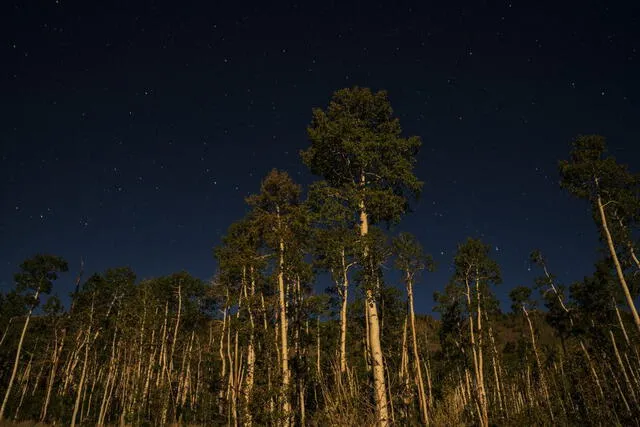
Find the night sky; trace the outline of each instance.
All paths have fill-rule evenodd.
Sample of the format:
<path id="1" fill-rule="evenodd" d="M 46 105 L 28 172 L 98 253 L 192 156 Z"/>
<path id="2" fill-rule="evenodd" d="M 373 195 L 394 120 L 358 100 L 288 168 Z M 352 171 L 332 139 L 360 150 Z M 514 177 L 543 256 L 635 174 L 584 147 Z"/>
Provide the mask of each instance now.
<path id="1" fill-rule="evenodd" d="M 263 2 L 205 2 L 197 7 L 185 2 L 80 2 L 44 1 L 2 1 L 0 14 L 0 291 L 7 292 L 21 260 L 43 251 L 67 258 L 71 271 L 56 283 L 58 295 L 68 295 L 83 256 L 86 274 L 128 264 L 143 278 L 184 270 L 206 280 L 216 272 L 212 251 L 229 225 L 247 212 L 243 197 L 258 191 L 261 178 L 272 168 L 286 169 L 300 184 L 313 181 L 298 153 L 308 145 L 306 131 L 313 107 L 325 107 L 334 90 L 355 85 L 387 90 L 406 135 L 421 135 L 423 142 L 416 173 L 426 183 L 422 196 L 395 231 L 413 231 L 439 264 L 438 272 L 424 276 L 416 292 L 417 310 L 431 312 L 433 291 L 442 289 L 450 276 L 454 247 L 468 236 L 479 237 L 492 246 L 492 254 L 502 267 L 504 283 L 498 292 L 503 298 L 512 286 L 531 283 L 534 276 L 527 254 L 540 247 L 553 270 L 565 284 L 591 274 L 599 239 L 586 202 L 573 199 L 558 186 L 557 160 L 567 157 L 570 140 L 579 133 L 601 133 L 608 138 L 611 152 L 640 172 L 640 7 L 637 2 L 498 2 L 403 2 L 347 4 L 343 2 L 306 2 L 274 6 Z"/>

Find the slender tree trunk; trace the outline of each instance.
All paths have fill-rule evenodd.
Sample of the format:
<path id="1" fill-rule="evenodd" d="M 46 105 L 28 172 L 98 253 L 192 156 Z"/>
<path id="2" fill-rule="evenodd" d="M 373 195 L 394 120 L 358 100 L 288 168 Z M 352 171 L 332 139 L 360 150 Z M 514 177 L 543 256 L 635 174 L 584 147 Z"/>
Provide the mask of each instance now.
<path id="1" fill-rule="evenodd" d="M 116 343 L 117 329 L 116 329 L 113 336 L 111 352 L 110 361 L 103 392 L 102 400 L 99 412 L 98 420 L 97 425 L 104 425 L 107 410 L 109 393 L 111 383 L 115 380 L 115 353 Z"/>
<path id="2" fill-rule="evenodd" d="M 4 342 L 6 337 L 9 329 L 12 323 L 15 318 L 13 317 L 9 319 L 8 322 L 7 326 L 6 326 L 2 336 L 0 339 L 0 347 Z"/>
<path id="3" fill-rule="evenodd" d="M 320 325 L 320 319 L 319 315 L 316 319 L 316 341 L 317 339 L 316 348 L 316 366 L 317 374 L 318 382 L 322 376 L 321 365 L 321 348 Z"/>
<path id="4" fill-rule="evenodd" d="M 638 402 L 634 389 L 632 384 L 627 373 L 621 357 L 618 350 L 613 332 L 609 329 L 609 334 L 611 339 L 614 350 L 615 355 L 620 368 L 623 374 L 624 379 L 630 394 L 637 408 Z"/>
<path id="5" fill-rule="evenodd" d="M 220 379 L 221 383 L 225 379 L 226 375 L 226 361 L 224 344 L 225 340 L 227 324 L 227 308 L 229 301 L 228 289 L 227 291 L 227 300 L 225 303 L 225 307 L 223 311 L 223 319 L 222 330 L 220 335 L 219 346 L 219 354 L 221 362 Z M 220 388 L 218 396 L 218 403 L 219 415 L 222 415 L 223 411 L 223 407 L 222 406 L 224 398 L 224 392 L 222 388 Z"/>
<path id="6" fill-rule="evenodd" d="M 616 316 L 624 336 L 627 346 L 631 348 L 631 343 L 625 327 L 617 305 L 615 299 L 612 301 L 615 308 Z"/>
<path id="7" fill-rule="evenodd" d="M 364 353 L 364 361 L 367 373 L 371 372 L 371 347 L 370 343 L 369 320 L 369 306 L 366 300 L 366 295 L 364 304 L 365 312 L 364 320 L 365 326 L 365 336 L 363 341 Z"/>
<path id="8" fill-rule="evenodd" d="M 245 410 L 244 425 L 248 427 L 252 425 L 252 417 L 250 405 L 254 382 L 255 359 L 254 336 L 255 325 L 252 308 L 252 302 L 255 295 L 255 282 L 253 266 L 250 266 L 250 288 L 251 302 L 249 299 L 245 287 L 245 297 L 247 304 L 247 309 L 250 321 L 250 331 L 247 352 L 247 371 L 245 379 L 245 385 L 243 389 L 243 395 L 245 406 Z"/>
<path id="9" fill-rule="evenodd" d="M 62 351 L 66 335 L 66 329 L 63 329 L 62 336 L 60 339 L 60 343 L 58 346 L 57 339 L 57 330 L 55 331 L 56 339 L 53 351 L 51 368 L 49 376 L 47 383 L 47 389 L 40 417 L 40 421 L 44 423 L 46 419 L 51 394 L 56 374 L 59 361 Z"/>
<path id="10" fill-rule="evenodd" d="M 279 241 L 279 261 L 278 278 L 280 321 L 280 333 L 281 355 L 282 381 L 282 392 L 283 398 L 282 405 L 282 409 L 285 420 L 285 425 L 289 424 L 289 418 L 291 414 L 288 393 L 289 395 L 290 382 L 288 339 L 288 323 L 286 305 L 286 298 L 284 280 L 284 253 L 285 247 L 283 238 Z"/>
<path id="11" fill-rule="evenodd" d="M 22 392 L 21 392 L 19 401 L 13 418 L 15 422 L 18 420 L 19 412 L 23 403 L 25 395 L 26 395 L 29 383 L 29 378 L 31 374 L 33 358 L 33 354 L 31 354 L 29 361 L 19 381 L 22 388 Z"/>
<path id="12" fill-rule="evenodd" d="M 343 275 L 341 297 L 340 328 L 340 372 L 344 375 L 347 370 L 346 345 L 347 325 L 348 290 L 348 285 L 349 285 L 345 255 L 345 251 L 343 247 L 341 253 L 342 269 Z"/>
<path id="13" fill-rule="evenodd" d="M 403 400 L 405 411 L 405 417 L 409 420 L 411 403 L 411 390 L 409 374 L 408 363 L 409 356 L 408 355 L 408 315 L 406 315 L 403 324 L 403 329 L 401 357 L 399 376 L 399 380 L 403 385 Z"/>
<path id="14" fill-rule="evenodd" d="M 479 393 L 484 427 L 489 425 L 487 397 L 486 392 L 484 378 L 483 351 L 482 317 L 481 302 L 478 273 L 476 269 L 476 284 L 477 312 L 478 356 Z"/>
<path id="15" fill-rule="evenodd" d="M 600 397 L 604 402 L 605 398 L 604 393 L 602 388 L 600 382 L 598 375 L 593 365 L 591 358 L 587 349 L 586 348 L 582 339 L 578 339 L 579 343 L 588 365 L 592 376 L 599 392 Z M 563 310 L 568 316 L 571 328 L 574 329 L 574 323 L 573 318 L 569 310 L 565 304 L 561 296 L 553 282 L 550 274 L 547 269 L 546 264 L 542 265 L 545 275 L 549 281 L 553 292 L 561 306 Z M 563 350 L 564 348 L 564 339 L 563 341 Z M 566 355 L 566 349 L 565 352 Z"/>
<path id="16" fill-rule="evenodd" d="M 422 418 L 425 425 L 429 425 L 430 423 L 426 396 L 423 379 L 417 340 L 415 321 L 413 290 L 413 284 L 408 274 L 407 277 L 407 288 L 410 316 L 410 323 L 412 336 L 412 340 L 414 369 L 416 376 L 415 380 L 417 384 L 419 400 Z"/>
<path id="17" fill-rule="evenodd" d="M 31 396 L 34 396 L 36 391 L 39 387 L 40 383 L 40 378 L 41 378 L 45 368 L 45 365 L 46 364 L 42 363 L 35 378 L 32 391 Z M 51 342 L 48 342 L 44 354 L 48 354 Z M 54 350 L 55 348 L 56 343 L 54 341 Z M 34 349 L 34 353 L 35 353 L 37 349 Z"/>
<path id="18" fill-rule="evenodd" d="M 14 363 L 11 376 L 5 394 L 2 405 L 0 408 L 0 421 L 4 420 L 4 415 L 9 398 L 18 368 L 21 353 L 24 340 L 31 316 L 33 309 L 33 305 L 27 314 L 18 345 L 16 352 Z M 38 300 L 40 289 L 38 288 L 34 295 L 34 301 Z"/>
<path id="19" fill-rule="evenodd" d="M 640 269 L 640 261 L 635 253 L 635 251 L 633 246 L 630 242 L 629 244 L 629 248 L 630 254 L 637 268 Z"/>
<path id="20" fill-rule="evenodd" d="M 430 365 L 429 354 L 427 350 L 427 358 L 425 362 L 424 362 L 427 379 L 428 400 L 428 405 L 431 409 L 433 406 L 433 394 L 432 390 L 431 369 Z"/>
<path id="21" fill-rule="evenodd" d="M 142 392 L 142 396 L 143 410 L 149 406 L 149 388 L 152 376 L 153 370 L 153 361 L 155 358 L 157 347 L 155 344 L 156 330 L 155 328 L 152 329 L 151 340 L 150 345 L 153 350 L 150 352 L 146 373 L 146 377 L 143 388 Z"/>
<path id="22" fill-rule="evenodd" d="M 617 389 L 627 411 L 628 415 L 632 415 L 631 409 L 626 398 L 624 393 L 610 364 L 609 363 L 605 363 L 608 368 L 611 375 L 611 377 L 614 381 Z"/>
<path id="23" fill-rule="evenodd" d="M 92 300 L 89 324 L 84 345 L 85 345 L 85 350 L 83 366 L 81 375 L 76 396 L 71 422 L 71 427 L 75 427 L 78 413 L 80 407 L 81 399 L 84 390 L 84 386 L 86 375 L 88 360 L 88 354 L 90 345 L 93 313 L 94 305 Z"/>
<path id="24" fill-rule="evenodd" d="M 371 359 L 373 371 L 374 393 L 376 408 L 377 422 L 380 427 L 386 427 L 389 423 L 387 395 L 385 380 L 385 373 L 380 336 L 379 321 L 377 306 L 373 290 L 369 287 L 366 291 L 367 320 L 369 328 L 369 341 L 371 352 Z M 363 200 L 360 203 L 360 233 L 363 238 L 368 234 L 368 216 Z M 363 187 L 365 182 L 364 174 L 361 180 Z M 365 259 L 367 254 L 365 252 Z"/>
<path id="25" fill-rule="evenodd" d="M 471 289 L 468 280 L 465 280 L 466 288 L 466 295 L 469 314 L 468 320 L 469 322 L 470 342 L 472 353 L 475 380 L 476 398 L 479 422 L 482 427 L 487 427 L 488 423 L 488 419 L 485 416 L 486 410 L 484 388 L 482 374 L 481 355 L 482 349 L 478 342 L 476 342 L 476 336 L 474 324 L 474 317 L 472 312 Z M 477 313 L 478 313 L 477 319 L 480 320 L 480 306 L 478 301 Z M 478 331 L 480 332 L 480 327 L 478 327 Z"/>
<path id="26" fill-rule="evenodd" d="M 502 391 L 502 387 L 500 379 L 499 370 L 499 363 L 498 354 L 493 333 L 493 330 L 491 326 L 489 326 L 488 330 L 491 343 L 492 347 L 492 357 L 493 361 L 492 365 L 496 390 L 497 398 L 499 405 L 499 410 L 502 412 L 504 409 Z M 486 313 L 485 314 L 485 320 L 487 320 Z"/>
<path id="27" fill-rule="evenodd" d="M 530 333 L 532 345 L 539 373 L 544 396 L 547 404 L 552 422 L 554 421 L 554 417 L 550 398 L 544 371 L 539 355 L 536 343 L 534 330 L 529 314 L 524 305 L 522 305 L 523 312 L 527 321 Z"/>
<path id="28" fill-rule="evenodd" d="M 602 400 L 605 401 L 605 396 L 599 380 L 599 377 L 594 367 L 593 363 L 589 354 L 582 340 L 579 340 L 579 344 L 584 354 L 593 377 L 599 392 L 599 394 Z"/>
<path id="29" fill-rule="evenodd" d="M 636 309 L 633 299 L 631 295 L 619 261 L 608 225 L 607 219 L 603 204 L 599 193 L 596 199 L 597 207 L 599 212 L 603 230 L 606 238 L 608 248 L 614 264 L 621 287 L 628 305 L 633 317 L 638 332 L 640 332 L 640 318 Z M 598 183 L 596 179 L 596 185 Z"/>

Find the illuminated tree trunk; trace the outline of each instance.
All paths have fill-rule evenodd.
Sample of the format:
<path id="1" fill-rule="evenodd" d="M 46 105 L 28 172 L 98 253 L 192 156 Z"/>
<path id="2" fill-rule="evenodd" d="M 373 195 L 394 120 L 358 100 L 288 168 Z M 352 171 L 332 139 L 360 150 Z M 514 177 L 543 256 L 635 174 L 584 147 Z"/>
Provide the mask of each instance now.
<path id="1" fill-rule="evenodd" d="M 488 414 L 488 406 L 485 386 L 484 377 L 483 352 L 482 316 L 481 303 L 481 296 L 479 286 L 479 280 L 476 276 L 477 315 L 478 351 L 478 386 L 484 427 L 489 425 Z"/>
<path id="2" fill-rule="evenodd" d="M 33 306 L 27 314 L 18 345 L 16 352 L 14 363 L 11 376 L 5 394 L 2 405 L 0 409 L 0 421 L 4 419 L 4 415 L 7 403 L 10 395 L 17 371 L 18 366 L 25 335 L 29 324 L 33 309 Z M 40 291 L 39 287 L 34 294 L 34 300 L 38 299 Z"/>
<path id="3" fill-rule="evenodd" d="M 111 352 L 109 366 L 104 387 L 102 401 L 99 412 L 98 420 L 97 424 L 102 425 L 104 424 L 107 411 L 109 393 L 111 384 L 115 381 L 115 348 L 117 329 L 116 329 L 113 336 Z"/>
<path id="4" fill-rule="evenodd" d="M 403 400 L 408 413 L 410 402 L 410 388 L 408 366 L 408 348 L 407 337 L 408 321 L 406 315 L 403 324 L 402 348 L 401 353 L 401 359 L 399 375 L 399 379 L 402 384 L 403 382 L 404 388 L 403 392 L 404 394 L 404 398 Z"/>
<path id="5" fill-rule="evenodd" d="M 417 340 L 415 322 L 414 302 L 413 293 L 413 285 L 409 276 L 407 279 L 407 290 L 409 306 L 410 322 L 412 337 L 413 355 L 414 369 L 416 376 L 415 380 L 417 384 L 419 401 L 423 421 L 427 426 L 430 423 L 428 411 L 427 402 L 423 379 Z"/>
<path id="6" fill-rule="evenodd" d="M 321 363 L 321 348 L 320 325 L 320 318 L 319 315 L 316 319 L 316 375 L 319 381 L 322 376 Z"/>
<path id="7" fill-rule="evenodd" d="M 1 338 L 0 339 L 0 347 L 4 342 L 6 337 L 9 329 L 12 323 L 15 318 L 13 317 L 8 320 L 8 323 Z"/>
<path id="8" fill-rule="evenodd" d="M 341 254 L 343 278 L 342 284 L 341 297 L 340 328 L 340 370 L 341 374 L 345 374 L 347 370 L 346 345 L 347 321 L 348 290 L 348 284 L 349 286 L 345 256 L 345 251 L 343 247 Z"/>
<path id="9" fill-rule="evenodd" d="M 367 322 L 369 330 L 369 341 L 373 373 L 374 393 L 376 408 L 377 421 L 379 426 L 387 426 L 389 422 L 388 415 L 387 393 L 385 381 L 385 372 L 380 337 L 380 330 L 377 306 L 373 290 L 369 287 L 366 291 Z M 362 238 L 368 234 L 368 217 L 363 200 L 360 204 L 360 231 Z M 364 174 L 361 181 L 364 185 Z"/>
<path id="10" fill-rule="evenodd" d="M 634 389 L 632 384 L 627 373 L 624 365 L 618 350 L 617 346 L 613 332 L 609 329 L 609 333 L 612 343 L 617 361 L 623 374 L 624 379 L 630 394 L 636 406 L 638 405 L 638 403 Z"/>
<path id="11" fill-rule="evenodd" d="M 225 380 L 226 374 L 226 359 L 225 354 L 224 341 L 227 325 L 227 315 L 229 299 L 228 290 L 227 291 L 225 305 L 223 312 L 223 319 L 222 330 L 220 335 L 219 346 L 219 355 L 221 362 L 220 378 L 221 382 Z M 218 404 L 219 414 L 222 415 L 223 411 L 222 403 L 224 398 L 224 392 L 221 386 L 218 395 Z"/>
<path id="12" fill-rule="evenodd" d="M 468 280 L 465 280 L 466 290 L 467 304 L 469 308 L 469 315 L 468 319 L 469 323 L 470 341 L 472 352 L 474 372 L 475 379 L 476 403 L 480 425 L 483 427 L 488 427 L 488 416 L 486 408 L 486 401 L 484 391 L 484 385 L 481 371 L 482 367 L 481 356 L 482 358 L 482 348 L 476 340 L 476 336 L 474 324 L 474 317 L 472 312 L 471 289 Z M 478 322 L 480 319 L 480 306 L 478 300 L 477 314 L 478 312 Z M 478 327 L 478 332 L 480 332 L 480 327 Z"/>
<path id="13" fill-rule="evenodd" d="M 80 406 L 82 393 L 83 394 L 87 368 L 89 348 L 91 339 L 90 337 L 91 335 L 93 312 L 94 306 L 92 301 L 91 310 L 89 324 L 88 329 L 86 335 L 84 346 L 85 346 L 84 351 L 85 351 L 84 356 L 83 366 L 76 395 L 76 398 L 73 411 L 71 422 L 71 427 L 75 427 L 78 411 Z"/>
<path id="14" fill-rule="evenodd" d="M 494 376 L 495 385 L 496 393 L 496 397 L 498 401 L 500 411 L 502 412 L 504 410 L 501 381 L 500 382 L 498 352 L 496 346 L 492 328 L 493 327 L 489 326 L 488 331 L 492 347 L 492 368 Z M 485 321 L 489 321 L 488 320 L 486 313 L 485 314 Z"/>
<path id="15" fill-rule="evenodd" d="M 62 335 L 59 346 L 58 344 L 57 329 L 55 332 L 56 335 L 52 358 L 50 374 L 47 383 L 47 389 L 45 398 L 41 412 L 40 419 L 41 422 L 45 422 L 53 386 L 54 383 L 58 365 L 64 344 L 65 339 L 66 335 L 66 329 L 64 329 Z"/>
<path id="16" fill-rule="evenodd" d="M 247 301 L 247 306 L 250 322 L 250 332 L 247 353 L 247 370 L 245 380 L 245 385 L 243 389 L 243 395 L 245 406 L 245 413 L 244 426 L 252 426 L 252 417 L 250 408 L 251 398 L 253 391 L 254 382 L 255 360 L 254 335 L 255 325 L 252 309 L 252 303 L 250 303 L 245 287 L 245 298 Z M 253 267 L 252 265 L 250 268 L 250 293 L 252 300 L 255 296 L 255 281 Z"/>
<path id="17" fill-rule="evenodd" d="M 628 305 L 631 312 L 637 329 L 640 333 L 640 318 L 636 309 L 633 299 L 631 295 L 619 261 L 608 225 L 605 210 L 600 195 L 597 195 L 596 202 L 600 217 L 608 248 L 614 264 L 621 287 Z M 598 183 L 597 178 L 596 180 L 596 186 Z"/>
<path id="18" fill-rule="evenodd" d="M 281 361 L 282 377 L 282 409 L 285 420 L 285 425 L 289 425 L 291 412 L 288 394 L 290 386 L 290 373 L 288 359 L 289 355 L 288 346 L 288 322 L 287 315 L 286 296 L 284 280 L 284 273 L 285 263 L 284 259 L 285 247 L 284 240 L 281 236 L 279 240 L 279 249 L 278 272 L 277 276 L 279 296 L 280 324 Z M 277 212 L 278 225 L 280 226 L 280 212 L 278 207 Z"/>
<path id="19" fill-rule="evenodd" d="M 549 409 L 550 416 L 553 423 L 554 417 L 553 412 L 546 380 L 542 364 L 539 355 L 536 342 L 532 323 L 528 313 L 524 304 L 522 306 L 523 312 L 527 321 L 530 333 L 532 345 L 536 362 L 539 372 L 541 383 L 543 390 L 542 390 Z"/>

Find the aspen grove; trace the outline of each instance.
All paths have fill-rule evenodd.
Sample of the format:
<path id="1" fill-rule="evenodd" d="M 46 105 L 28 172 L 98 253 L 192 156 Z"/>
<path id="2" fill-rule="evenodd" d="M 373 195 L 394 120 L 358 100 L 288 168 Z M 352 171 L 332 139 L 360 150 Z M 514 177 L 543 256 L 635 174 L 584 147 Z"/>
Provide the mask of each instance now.
<path id="1" fill-rule="evenodd" d="M 230 225 L 214 254 L 217 270 L 207 282 L 184 272 L 140 280 L 130 267 L 116 267 L 94 275 L 65 276 L 71 266 L 59 256 L 40 254 L 23 261 L 15 275 L 15 287 L 0 296 L 0 422 L 38 421 L 47 424 L 80 425 L 134 424 L 321 426 L 467 425 L 638 425 L 640 418 L 640 320 L 636 307 L 640 285 L 639 237 L 640 215 L 640 176 L 608 154 L 604 137 L 596 135 L 577 136 L 559 167 L 562 189 L 588 203 L 602 247 L 592 274 L 572 283 L 560 283 L 554 274 L 564 261 L 546 258 L 542 251 L 531 248 L 531 266 L 539 273 L 534 283 L 502 283 L 501 266 L 491 257 L 490 242 L 472 236 L 459 244 L 450 266 L 436 266 L 428 251 L 435 249 L 402 230 L 402 220 L 424 187 L 414 171 L 422 140 L 404 135 L 385 92 L 356 87 L 336 91 L 326 107 L 313 110 L 307 132 L 309 141 L 299 156 L 316 180 L 305 189 L 285 171 L 275 169 L 263 178 L 258 191 L 246 199 L 247 215 Z M 416 286 L 435 289 L 435 317 L 416 312 Z M 430 283 L 429 271 L 452 267 L 447 284 Z M 56 296 L 61 280 L 75 283 L 68 305 Z M 500 285 L 509 290 L 511 311 L 502 311 L 495 290 Z"/>

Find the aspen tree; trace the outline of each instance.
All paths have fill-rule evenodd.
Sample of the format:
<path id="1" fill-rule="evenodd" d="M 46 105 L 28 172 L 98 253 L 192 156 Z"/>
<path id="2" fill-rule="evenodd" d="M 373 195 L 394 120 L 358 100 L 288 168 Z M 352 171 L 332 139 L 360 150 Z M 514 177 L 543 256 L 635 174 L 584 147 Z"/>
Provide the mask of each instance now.
<path id="1" fill-rule="evenodd" d="M 419 405 L 423 423 L 426 425 L 430 425 L 430 419 L 423 377 L 422 373 L 421 360 L 418 347 L 416 329 L 413 288 L 418 276 L 419 272 L 424 269 L 433 270 L 433 261 L 431 257 L 423 253 L 422 247 L 416 239 L 411 235 L 407 233 L 401 233 L 394 241 L 394 249 L 397 257 L 396 266 L 403 272 L 408 300 L 408 310 L 412 340 L 413 362 L 415 381 L 417 385 Z"/>
<path id="2" fill-rule="evenodd" d="M 586 135 L 577 137 L 573 142 L 569 160 L 564 160 L 559 163 L 561 178 L 561 186 L 577 197 L 588 200 L 592 207 L 595 221 L 598 226 L 614 265 L 619 283 L 637 329 L 640 333 L 640 319 L 619 258 L 616 246 L 621 242 L 614 242 L 609 215 L 616 205 L 628 203 L 637 204 L 638 190 L 640 183 L 640 177 L 630 173 L 625 165 L 617 163 L 615 159 L 607 153 L 604 137 L 597 135 Z"/>
<path id="3" fill-rule="evenodd" d="M 281 407 L 285 425 L 290 424 L 292 415 L 290 399 L 291 377 L 291 371 L 289 365 L 289 331 L 288 302 L 289 296 L 287 282 L 294 279 L 287 276 L 287 263 L 296 233 L 296 228 L 300 226 L 303 220 L 300 198 L 300 187 L 294 183 L 287 173 L 273 170 L 262 181 L 260 193 L 248 197 L 247 202 L 252 208 L 252 223 L 255 228 L 259 229 L 266 246 L 274 253 L 276 262 L 275 267 L 279 310 L 278 314 L 281 370 Z"/>
<path id="4" fill-rule="evenodd" d="M 406 196 L 419 193 L 422 184 L 413 174 L 417 151 L 421 144 L 419 137 L 402 138 L 399 121 L 394 116 L 385 91 L 374 93 L 369 89 L 355 87 L 336 91 L 326 110 L 315 109 L 308 131 L 311 146 L 301 153 L 304 162 L 314 174 L 322 176 L 331 187 L 347 202 L 358 221 L 360 236 L 364 238 L 368 233 L 370 225 L 382 221 L 395 221 L 408 209 Z M 380 338 L 378 311 L 373 284 L 368 284 L 366 291 L 366 313 L 373 368 L 374 393 L 378 425 L 388 426 L 387 391 Z"/>
<path id="5" fill-rule="evenodd" d="M 545 372 L 540 357 L 538 347 L 536 343 L 536 336 L 527 306 L 531 307 L 535 305 L 530 298 L 531 294 L 531 289 L 524 286 L 519 286 L 510 291 L 510 297 L 512 301 L 512 311 L 515 313 L 522 313 L 525 320 L 526 320 L 530 335 L 531 344 L 537 367 L 544 397 L 547 404 L 552 422 L 554 421 L 554 416 L 548 387 Z"/>
<path id="6" fill-rule="evenodd" d="M 348 299 L 350 282 L 349 277 L 350 270 L 357 264 L 354 258 L 358 236 L 352 212 L 345 199 L 340 197 L 340 193 L 329 186 L 324 180 L 311 185 L 306 203 L 309 210 L 313 227 L 313 241 L 312 248 L 316 266 L 330 273 L 340 300 L 340 319 L 339 352 L 338 357 L 341 375 L 345 375 L 348 369 L 346 344 L 347 340 Z"/>
<path id="7" fill-rule="evenodd" d="M 33 311 L 39 303 L 39 298 L 42 293 L 47 294 L 51 292 L 52 284 L 58 277 L 58 273 L 68 271 L 68 263 L 61 258 L 50 255 L 37 255 L 32 258 L 25 260 L 20 267 L 21 271 L 15 275 L 16 289 L 19 292 L 31 292 L 27 299 L 28 310 L 17 347 L 11 374 L 0 409 L 0 422 L 4 419 L 5 412 L 19 365 L 22 348 L 26 334 Z"/>
<path id="8" fill-rule="evenodd" d="M 458 246 L 458 250 L 454 258 L 454 275 L 445 295 L 438 295 L 438 299 L 448 304 L 449 316 L 454 315 L 452 319 L 459 325 L 462 319 L 460 310 L 464 307 L 465 312 L 474 378 L 475 396 L 479 424 L 485 427 L 489 425 L 488 405 L 485 380 L 484 379 L 484 353 L 483 344 L 485 332 L 482 327 L 482 321 L 484 313 L 494 309 L 495 301 L 489 286 L 501 283 L 500 269 L 496 262 L 489 257 L 489 247 L 479 240 L 470 238 Z M 464 305 L 460 305 L 461 299 Z"/>

